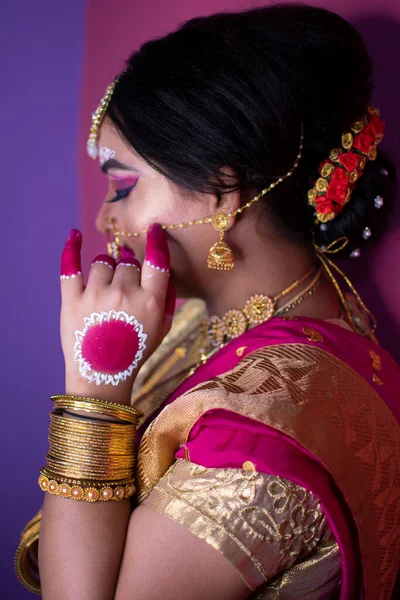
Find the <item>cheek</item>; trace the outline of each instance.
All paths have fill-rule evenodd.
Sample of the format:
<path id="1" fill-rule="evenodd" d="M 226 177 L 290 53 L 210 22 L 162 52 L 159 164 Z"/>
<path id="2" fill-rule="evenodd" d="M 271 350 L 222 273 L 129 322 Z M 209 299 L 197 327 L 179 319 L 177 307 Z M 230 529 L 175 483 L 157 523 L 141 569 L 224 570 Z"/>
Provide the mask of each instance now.
<path id="1" fill-rule="evenodd" d="M 179 191 L 171 191 L 170 186 L 155 186 L 141 180 L 136 187 L 129 202 L 125 204 L 121 201 L 120 224 L 124 231 L 131 232 L 138 232 L 148 229 L 149 225 L 156 223 L 163 225 L 179 224 L 204 218 L 210 216 L 213 210 L 207 203 L 207 199 L 198 201 L 180 196 Z M 170 248 L 174 247 L 174 253 L 175 259 L 182 260 L 183 256 L 179 259 L 182 250 L 192 256 L 196 253 L 196 248 L 200 248 L 206 244 L 212 245 L 218 238 L 218 234 L 209 223 L 202 225 L 193 225 L 181 230 L 167 230 L 171 243 Z M 125 238 L 125 242 L 132 247 L 138 258 L 142 261 L 145 253 L 146 235 L 142 235 L 138 237 Z"/>
<path id="2" fill-rule="evenodd" d="M 119 209 L 119 220 L 120 225 L 123 230 L 131 233 L 146 230 L 152 223 L 167 224 L 174 223 L 185 217 L 176 210 L 176 203 L 162 191 L 143 189 L 139 183 L 134 190 L 128 202 L 121 201 Z M 141 235 L 138 237 L 125 238 L 125 242 L 132 247 L 139 258 L 143 260 L 146 242 L 146 235 Z"/>

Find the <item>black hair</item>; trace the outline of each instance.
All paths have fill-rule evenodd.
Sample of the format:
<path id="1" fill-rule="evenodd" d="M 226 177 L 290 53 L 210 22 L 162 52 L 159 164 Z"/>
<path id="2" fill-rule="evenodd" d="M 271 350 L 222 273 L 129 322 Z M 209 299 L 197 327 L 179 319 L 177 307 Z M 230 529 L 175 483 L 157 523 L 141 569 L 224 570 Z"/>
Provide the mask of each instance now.
<path id="1" fill-rule="evenodd" d="M 212 193 L 219 197 L 225 192 L 240 189 L 246 201 L 291 169 L 299 149 L 301 124 L 304 123 L 304 151 L 299 166 L 291 176 L 261 199 L 269 217 L 295 242 L 310 243 L 314 229 L 318 245 L 325 245 L 344 234 L 351 244 L 346 253 L 366 243 L 362 236 L 365 226 L 371 229 L 373 239 L 379 238 L 387 223 L 395 198 L 395 166 L 379 148 L 376 161 L 368 160 L 366 168 L 343 211 L 324 228 L 314 227 L 315 217 L 313 208 L 308 205 L 307 193 L 318 176 L 318 168 L 332 148 L 340 146 L 342 133 L 367 112 L 372 92 L 372 64 L 362 37 L 351 24 L 336 14 L 325 9 L 302 5 L 283 4 L 237 12 L 220 13 L 191 19 L 176 31 L 143 44 L 128 60 L 127 67 L 117 84 L 107 113 L 122 135 L 151 166 L 179 186 L 193 192 Z M 230 166 L 237 175 L 232 182 L 219 175 L 224 166 Z M 378 210 L 374 201 L 377 195 L 382 196 L 384 204 Z"/>

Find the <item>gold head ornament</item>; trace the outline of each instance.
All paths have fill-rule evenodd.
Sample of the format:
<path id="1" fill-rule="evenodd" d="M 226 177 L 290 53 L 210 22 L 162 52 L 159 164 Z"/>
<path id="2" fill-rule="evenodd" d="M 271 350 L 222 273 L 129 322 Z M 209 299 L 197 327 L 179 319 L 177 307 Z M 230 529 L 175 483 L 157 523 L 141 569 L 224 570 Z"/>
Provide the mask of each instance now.
<path id="1" fill-rule="evenodd" d="M 94 160 L 98 157 L 98 141 L 101 125 L 104 119 L 117 83 L 122 75 L 118 75 L 112 83 L 107 88 L 104 95 L 95 111 L 92 115 L 92 121 L 88 140 L 86 146 L 88 156 Z"/>

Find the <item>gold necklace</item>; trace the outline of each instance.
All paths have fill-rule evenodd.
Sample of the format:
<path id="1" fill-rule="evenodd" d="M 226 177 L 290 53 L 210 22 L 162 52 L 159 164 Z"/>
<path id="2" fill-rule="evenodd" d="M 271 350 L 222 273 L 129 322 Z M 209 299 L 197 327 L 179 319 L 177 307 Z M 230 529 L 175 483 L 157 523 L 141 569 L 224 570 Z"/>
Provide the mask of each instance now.
<path id="1" fill-rule="evenodd" d="M 226 346 L 229 340 L 223 341 L 219 346 L 213 346 L 210 348 L 211 344 L 206 345 L 209 337 L 208 326 L 209 319 L 202 322 L 202 336 L 205 341 L 205 347 L 200 350 L 200 357 L 198 361 L 185 375 L 179 383 L 180 386 L 183 383 L 193 375 L 201 365 L 203 365 L 219 350 Z M 322 268 L 320 268 L 312 280 L 300 293 L 287 303 L 274 312 L 274 316 L 279 316 L 288 312 L 294 307 L 299 305 L 308 297 L 314 294 L 320 283 L 322 272 Z M 305 276 L 303 276 L 300 281 L 305 279 Z M 294 284 L 292 284 L 291 289 L 293 289 Z M 282 297 L 282 293 L 278 296 Z M 267 320 L 273 317 L 269 317 Z M 309 271 L 306 275 L 310 273 Z"/>
<path id="2" fill-rule="evenodd" d="M 260 324 L 272 318 L 277 313 L 276 304 L 280 298 L 285 296 L 298 287 L 316 269 L 313 266 L 308 272 L 278 294 L 273 297 L 261 294 L 255 294 L 247 301 L 243 309 L 232 309 L 226 312 L 222 317 L 214 316 L 205 321 L 204 326 L 207 332 L 206 345 L 213 348 L 217 348 L 226 343 L 228 339 L 234 339 L 241 335 L 252 325 Z M 299 300 L 298 295 L 294 300 Z M 287 304 L 282 308 L 287 308 Z"/>
<path id="3" fill-rule="evenodd" d="M 322 272 L 322 268 L 320 268 L 313 279 L 304 290 L 303 290 L 288 302 L 275 311 L 275 316 L 280 316 L 290 311 L 291 309 L 300 304 L 309 296 L 313 295 L 319 286 L 321 278 Z"/>
<path id="4" fill-rule="evenodd" d="M 181 377 L 173 388 L 176 389 L 194 374 L 200 366 L 205 364 L 218 350 L 223 348 L 228 342 L 222 343 L 218 346 L 207 349 L 208 327 L 207 328 L 208 320 L 204 320 L 200 325 L 200 335 L 196 337 L 193 343 L 197 348 L 194 352 L 198 352 L 200 356 L 192 366 L 189 365 L 183 369 Z M 310 283 L 298 294 L 288 302 L 274 312 L 274 316 L 285 314 L 292 308 L 298 305 L 315 292 L 319 285 L 322 272 L 322 268 L 320 268 Z M 168 359 L 166 367 L 162 366 L 160 371 L 151 376 L 148 383 L 144 384 L 145 390 L 141 389 L 135 399 L 142 397 L 142 391 L 149 393 L 161 380 L 170 370 L 172 365 Z M 181 359 L 193 354 L 193 345 L 188 348 L 179 347 L 175 349 L 173 362 L 173 366 Z M 292 290 L 300 284 L 296 282 L 283 291 L 289 293 L 287 290 Z M 305 279 L 313 269 L 308 272 L 299 281 L 299 283 Z M 280 298 L 284 295 L 282 291 L 278 296 Z"/>

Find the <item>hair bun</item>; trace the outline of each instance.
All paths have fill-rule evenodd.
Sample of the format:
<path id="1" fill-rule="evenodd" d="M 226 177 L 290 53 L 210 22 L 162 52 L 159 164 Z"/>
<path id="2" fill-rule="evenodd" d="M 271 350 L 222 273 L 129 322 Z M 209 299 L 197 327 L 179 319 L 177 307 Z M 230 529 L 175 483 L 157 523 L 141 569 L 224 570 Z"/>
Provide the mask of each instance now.
<path id="1" fill-rule="evenodd" d="M 378 150 L 376 160 L 368 160 L 363 174 L 357 182 L 351 196 L 351 200 L 334 220 L 326 223 L 320 223 L 316 228 L 316 243 L 320 246 L 326 246 L 337 238 L 346 236 L 350 243 L 337 256 L 348 255 L 358 258 L 363 247 L 379 240 L 387 227 L 393 211 L 396 194 L 396 170 L 394 164 L 382 150 Z"/>

